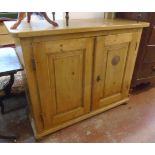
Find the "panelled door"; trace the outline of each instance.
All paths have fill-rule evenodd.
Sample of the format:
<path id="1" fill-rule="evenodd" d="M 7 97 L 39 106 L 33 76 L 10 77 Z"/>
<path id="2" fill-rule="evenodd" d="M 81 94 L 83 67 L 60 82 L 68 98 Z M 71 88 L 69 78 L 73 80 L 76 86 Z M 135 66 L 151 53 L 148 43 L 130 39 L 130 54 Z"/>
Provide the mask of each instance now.
<path id="1" fill-rule="evenodd" d="M 108 105 L 128 97 L 128 93 L 134 65 L 135 64 L 136 52 L 137 40 L 138 34 L 139 33 L 136 32 L 132 33 L 125 33 L 114 35 L 103 36 L 97 37 L 96 42 L 96 46 L 94 68 L 93 84 L 92 97 L 92 107 L 93 109 L 97 109 Z"/>
<path id="2" fill-rule="evenodd" d="M 36 66 L 36 75 L 38 84 L 38 88 L 40 100 L 40 104 L 42 108 L 42 116 L 44 128 L 48 128 L 56 126 L 64 122 L 66 122 L 84 114 L 90 112 L 91 89 L 92 69 L 92 59 L 94 42 L 94 38 L 83 38 L 81 39 L 74 39 L 53 41 L 39 42 L 33 43 L 33 48 L 34 58 Z"/>

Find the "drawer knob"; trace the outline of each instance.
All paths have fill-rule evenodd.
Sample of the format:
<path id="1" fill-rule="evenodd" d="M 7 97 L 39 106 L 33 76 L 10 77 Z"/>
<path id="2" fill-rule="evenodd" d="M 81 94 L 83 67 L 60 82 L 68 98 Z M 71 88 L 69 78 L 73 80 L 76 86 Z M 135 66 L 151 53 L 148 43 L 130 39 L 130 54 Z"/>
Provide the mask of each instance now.
<path id="1" fill-rule="evenodd" d="M 120 56 L 114 56 L 112 59 L 112 63 L 111 61 L 112 65 L 117 65 L 120 61 Z"/>

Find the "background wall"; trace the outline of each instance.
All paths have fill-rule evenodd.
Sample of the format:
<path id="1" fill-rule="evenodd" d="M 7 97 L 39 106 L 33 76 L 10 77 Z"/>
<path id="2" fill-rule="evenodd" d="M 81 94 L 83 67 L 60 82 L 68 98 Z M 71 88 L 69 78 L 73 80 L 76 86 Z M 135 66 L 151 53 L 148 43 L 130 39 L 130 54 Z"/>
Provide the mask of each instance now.
<path id="1" fill-rule="evenodd" d="M 62 12 L 55 12 L 55 16 L 56 20 L 59 20 L 63 19 L 64 15 L 64 13 Z M 48 16 L 52 19 L 52 12 L 47 12 Z"/>
<path id="2" fill-rule="evenodd" d="M 70 19 L 78 19 L 91 18 L 104 18 L 104 12 L 71 12 L 69 13 Z"/>
<path id="3" fill-rule="evenodd" d="M 69 12 L 69 18 L 72 19 L 86 19 L 90 18 L 88 19 L 93 18 L 114 18 L 115 14 L 112 12 Z M 55 14 L 56 20 L 65 19 L 65 13 L 63 12 L 56 12 Z M 49 17 L 52 19 L 52 13 L 50 12 L 48 12 Z"/>

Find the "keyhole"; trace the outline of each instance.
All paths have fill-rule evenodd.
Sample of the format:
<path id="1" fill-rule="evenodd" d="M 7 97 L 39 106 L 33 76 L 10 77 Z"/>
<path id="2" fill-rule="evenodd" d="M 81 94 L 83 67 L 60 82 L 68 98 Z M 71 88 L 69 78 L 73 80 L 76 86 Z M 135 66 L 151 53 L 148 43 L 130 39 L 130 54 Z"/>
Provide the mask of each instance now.
<path id="1" fill-rule="evenodd" d="M 73 73 L 72 71 L 72 75 L 75 75 L 74 71 Z"/>
<path id="2" fill-rule="evenodd" d="M 98 75 L 96 80 L 98 83 L 101 79 L 99 75 Z"/>
<path id="3" fill-rule="evenodd" d="M 60 44 L 60 51 L 63 52 L 63 44 Z"/>

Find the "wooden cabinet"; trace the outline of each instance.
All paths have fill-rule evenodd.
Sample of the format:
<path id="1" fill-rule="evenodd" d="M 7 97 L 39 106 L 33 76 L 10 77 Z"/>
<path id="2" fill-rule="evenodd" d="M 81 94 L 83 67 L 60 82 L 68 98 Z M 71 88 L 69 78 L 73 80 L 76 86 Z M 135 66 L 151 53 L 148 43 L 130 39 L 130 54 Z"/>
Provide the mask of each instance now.
<path id="1" fill-rule="evenodd" d="M 95 67 L 94 71 L 93 90 L 93 109 L 101 108 L 113 103 L 121 100 L 127 97 L 128 97 L 128 92 L 129 90 L 132 73 L 136 56 L 136 50 L 138 33 L 124 33 L 122 34 L 112 35 L 97 37 L 96 42 L 94 67 Z"/>
<path id="2" fill-rule="evenodd" d="M 46 129 L 51 127 L 75 118 L 79 116 L 83 115 L 89 112 L 90 110 L 91 86 L 92 65 L 93 43 L 93 38 L 82 38 L 80 39 L 73 39 L 67 40 L 51 41 L 35 43 L 33 45 L 34 58 L 36 63 L 36 72 L 39 92 L 41 107 L 42 105 L 42 114 L 44 126 Z"/>
<path id="3" fill-rule="evenodd" d="M 9 31 L 16 39 L 16 50 L 25 69 L 26 89 L 31 112 L 31 121 L 35 136 L 38 139 L 48 134 L 95 115 L 109 109 L 119 105 L 129 100 L 128 94 L 134 66 L 142 30 L 142 28 L 148 26 L 148 23 L 122 20 L 88 20 L 74 20 L 70 21 L 69 27 L 63 26 L 63 21 L 58 24 L 61 25 L 57 28 L 53 28 L 45 22 L 41 21 L 41 23 L 32 22 L 30 26 L 24 22 L 22 22 L 18 30 L 10 30 L 10 26 L 14 23 L 10 22 L 5 23 Z"/>
<path id="4" fill-rule="evenodd" d="M 116 13 L 116 17 L 126 19 L 130 19 L 138 21 L 143 21 L 150 22 L 150 26 L 146 28 L 144 28 L 142 35 L 142 37 L 138 53 L 136 63 L 132 80 L 132 87 L 135 87 L 139 85 L 139 84 L 146 83 L 155 84 L 155 13 L 153 12 L 118 12 L 120 13 Z"/>

